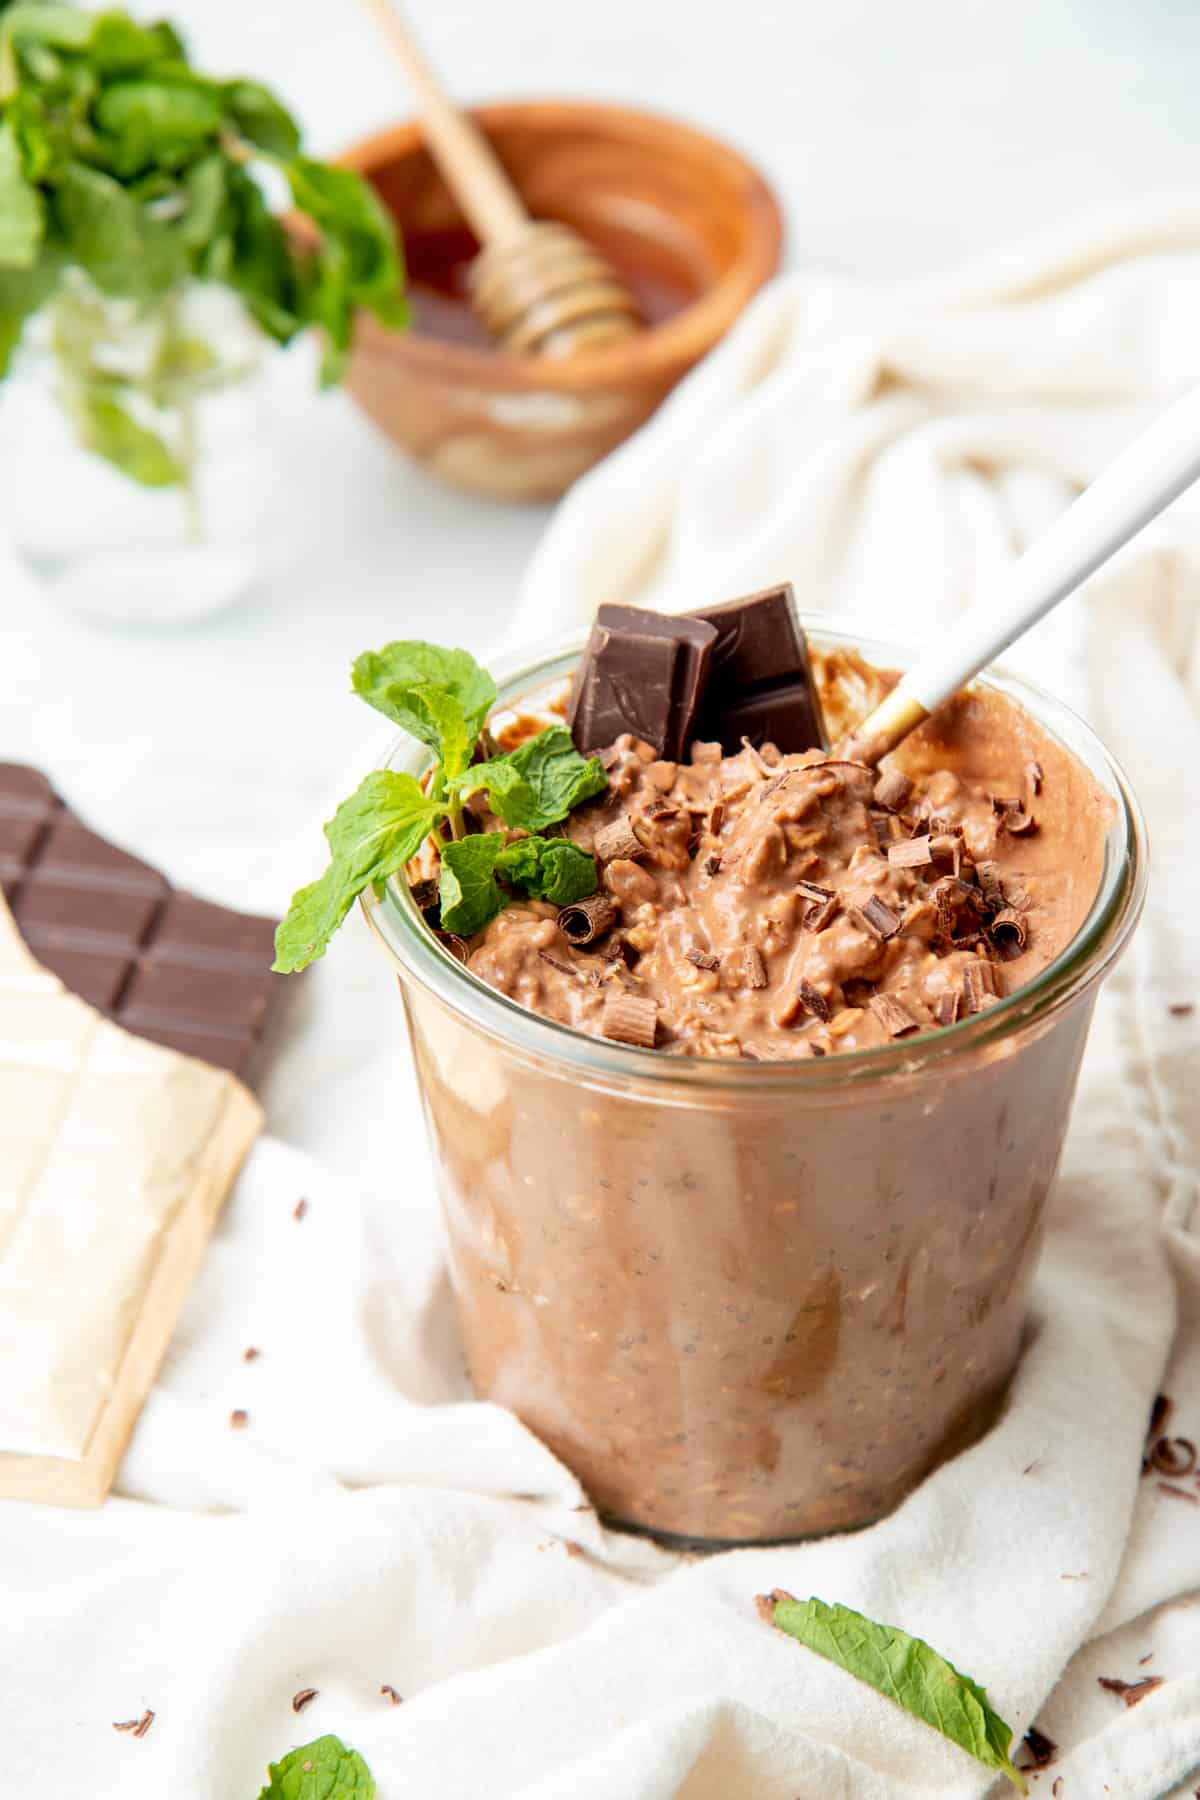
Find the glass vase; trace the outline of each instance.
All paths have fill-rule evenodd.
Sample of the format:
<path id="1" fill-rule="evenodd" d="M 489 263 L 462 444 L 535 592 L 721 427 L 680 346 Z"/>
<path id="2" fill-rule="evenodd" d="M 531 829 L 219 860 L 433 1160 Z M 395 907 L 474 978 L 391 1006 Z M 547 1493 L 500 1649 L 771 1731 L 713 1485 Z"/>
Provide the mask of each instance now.
<path id="1" fill-rule="evenodd" d="M 106 297 L 84 280 L 71 277 L 29 328 L 3 389 L 3 482 L 10 544 L 53 602 L 90 619 L 129 625 L 155 625 L 196 620 L 242 600 L 254 584 L 262 556 L 261 528 L 269 487 L 263 339 L 234 298 L 221 288 L 192 287 L 175 290 L 149 305 Z"/>

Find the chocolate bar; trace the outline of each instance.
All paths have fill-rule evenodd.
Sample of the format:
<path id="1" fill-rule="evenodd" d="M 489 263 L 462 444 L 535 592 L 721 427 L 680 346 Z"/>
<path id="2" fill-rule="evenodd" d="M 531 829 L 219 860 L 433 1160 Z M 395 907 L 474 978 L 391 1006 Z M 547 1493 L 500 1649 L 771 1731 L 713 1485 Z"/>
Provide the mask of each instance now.
<path id="1" fill-rule="evenodd" d="M 696 719 L 706 691 L 711 658 L 719 634 L 713 626 L 685 616 L 669 617 L 638 608 L 616 605 L 601 605 L 568 701 L 566 720 L 578 748 L 586 754 L 608 747 L 620 734 L 629 732 L 653 746 L 665 759 L 678 761 L 695 735 Z"/>
<path id="2" fill-rule="evenodd" d="M 160 872 L 87 829 L 36 769 L 0 762 L 0 884 L 22 935 L 40 963 L 83 999 L 127 1030 L 253 1081 L 259 1072 L 287 991 L 286 979 L 271 973 L 275 921 L 222 908 L 175 889 Z"/>
<path id="3" fill-rule="evenodd" d="M 697 732 L 702 739 L 719 741 L 727 754 L 737 753 L 744 737 L 757 747 L 769 741 L 786 755 L 829 745 L 802 629 L 797 618 L 791 586 L 786 583 L 715 607 L 698 609 L 689 615 L 714 627 L 718 635 L 711 659 L 708 685 Z"/>

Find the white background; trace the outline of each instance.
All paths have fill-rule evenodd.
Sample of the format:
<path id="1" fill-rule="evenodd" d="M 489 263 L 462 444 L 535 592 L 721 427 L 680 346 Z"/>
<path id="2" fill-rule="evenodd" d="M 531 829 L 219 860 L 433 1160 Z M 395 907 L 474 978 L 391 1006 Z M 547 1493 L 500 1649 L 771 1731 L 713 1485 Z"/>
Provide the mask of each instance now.
<path id="1" fill-rule="evenodd" d="M 584 6 L 573 0 L 421 0 L 409 13 L 455 89 L 465 97 L 578 93 L 657 106 L 708 126 L 747 148 L 779 185 L 789 222 L 791 264 L 877 275 L 935 270 L 1072 213 L 1200 181 L 1200 118 L 1194 97 L 1200 58 L 1200 10 L 1188 0 L 746 0 L 609 0 Z M 253 819 L 256 758 L 292 768 L 296 826 L 327 800 L 376 737 L 345 694 L 344 669 L 353 652 L 394 635 L 433 635 L 481 648 L 501 637 L 523 565 L 547 511 L 478 501 L 439 488 L 394 453 L 342 395 L 315 396 L 305 349 L 282 359 L 277 501 L 290 523 L 289 557 L 249 607 L 179 635 L 133 637 L 90 630 L 21 603 L 0 585 L 0 669 L 9 702 L 0 712 L 0 752 L 37 758 L 104 829 L 154 853 L 177 877 L 223 887 L 204 844 L 210 816 L 241 804 Z M 406 97 L 366 18 L 350 0 L 178 0 L 171 6 L 205 67 L 269 78 L 295 107 L 322 154 L 406 112 Z M 180 804 L 147 817 L 138 771 L 147 755 L 169 758 Z M 227 895 L 268 905 L 284 896 L 241 870 Z M 226 765 L 231 746 L 253 752 L 231 796 Z"/>

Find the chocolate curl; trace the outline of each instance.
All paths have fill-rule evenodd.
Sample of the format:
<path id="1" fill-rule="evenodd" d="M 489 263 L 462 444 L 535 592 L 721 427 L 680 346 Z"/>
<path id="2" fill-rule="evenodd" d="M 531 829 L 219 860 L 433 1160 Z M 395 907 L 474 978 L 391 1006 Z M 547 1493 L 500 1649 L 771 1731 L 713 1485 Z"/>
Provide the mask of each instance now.
<path id="1" fill-rule="evenodd" d="M 645 1048 L 654 1047 L 657 1029 L 657 1003 L 651 999 L 624 992 L 609 994 L 604 1003 L 600 1022 L 602 1035 L 619 1042 Z"/>
<path id="2" fill-rule="evenodd" d="M 875 803 L 889 811 L 899 811 L 911 796 L 913 784 L 910 779 L 899 770 L 893 768 L 884 772 L 874 787 L 873 796 Z"/>
<path id="3" fill-rule="evenodd" d="M 557 917 L 558 928 L 567 941 L 577 948 L 585 948 L 610 931 L 618 917 L 616 905 L 607 894 L 597 894 L 562 908 Z"/>
<path id="4" fill-rule="evenodd" d="M 631 860 L 642 854 L 644 847 L 635 834 L 628 814 L 623 813 L 596 833 L 593 846 L 596 857 L 603 863 L 615 860 Z"/>

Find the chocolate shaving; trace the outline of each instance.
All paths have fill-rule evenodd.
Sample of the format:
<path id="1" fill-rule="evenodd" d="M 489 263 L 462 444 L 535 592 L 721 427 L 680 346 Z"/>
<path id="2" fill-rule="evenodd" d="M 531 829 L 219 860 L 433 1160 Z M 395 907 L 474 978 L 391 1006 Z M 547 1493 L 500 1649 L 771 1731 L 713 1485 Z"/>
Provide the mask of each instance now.
<path id="1" fill-rule="evenodd" d="M 724 820 L 724 800 L 718 800 L 712 807 L 708 817 L 708 830 L 712 836 L 719 836 Z"/>
<path id="2" fill-rule="evenodd" d="M 999 864 L 994 861 L 986 860 L 975 864 L 975 872 L 984 901 L 990 910 L 999 911 L 1005 904 L 1005 896 Z"/>
<path id="3" fill-rule="evenodd" d="M 889 844 L 887 851 L 887 858 L 890 865 L 900 868 L 918 868 L 933 861 L 934 852 L 931 839 L 921 836 Z"/>
<path id="4" fill-rule="evenodd" d="M 628 814 L 623 814 L 603 827 L 595 835 L 593 847 L 596 857 L 602 862 L 634 859 L 643 853 L 643 846 L 635 834 Z"/>
<path id="5" fill-rule="evenodd" d="M 834 897 L 834 890 L 822 886 L 802 879 L 797 884 L 796 891 L 803 897 L 811 901 L 824 902 Z"/>
<path id="6" fill-rule="evenodd" d="M 1169 1004 L 1168 1009 L 1170 1016 L 1177 1017 L 1183 1017 L 1190 1016 L 1195 1010 L 1193 1002 L 1174 1002 Z"/>
<path id="7" fill-rule="evenodd" d="M 561 908 L 557 917 L 558 930 L 576 948 L 587 947 L 610 931 L 618 917 L 617 907 L 607 894 L 597 893 L 589 898 Z"/>
<path id="8" fill-rule="evenodd" d="M 1020 956 L 1025 948 L 1027 940 L 1027 926 L 1021 914 L 1011 907 L 1006 907 L 997 914 L 990 927 L 989 934 L 997 952 L 1003 960 L 1010 961 Z"/>
<path id="9" fill-rule="evenodd" d="M 667 800 L 660 799 L 649 802 L 643 810 L 643 817 L 649 822 L 658 823 L 679 817 L 679 808 Z"/>
<path id="10" fill-rule="evenodd" d="M 718 873 L 722 865 L 722 859 L 720 854 L 715 852 L 709 854 L 706 858 L 703 866 L 704 872 L 711 877 Z"/>
<path id="11" fill-rule="evenodd" d="M 1197 1465 L 1197 1448 L 1191 1440 L 1181 1437 L 1171 1438 L 1161 1437 L 1155 1444 L 1149 1458 L 1150 1466 L 1159 1473 L 1171 1477 L 1181 1478 L 1193 1472 Z"/>
<path id="12" fill-rule="evenodd" d="M 390 1684 L 381 1684 L 379 1691 L 381 1696 L 388 1698 L 393 1706 L 399 1706 L 402 1702 L 402 1697 L 394 1687 Z"/>
<path id="13" fill-rule="evenodd" d="M 1028 1766 L 1035 1768 L 1043 1768 L 1052 1763 L 1057 1754 L 1058 1745 L 1035 1726 L 1031 1726 L 1024 1736 L 1024 1742 L 1032 1760 Z"/>
<path id="14" fill-rule="evenodd" d="M 909 777 L 895 767 L 885 771 L 876 783 L 873 792 L 873 799 L 877 805 L 893 812 L 902 809 L 912 793 L 913 784 Z"/>
<path id="15" fill-rule="evenodd" d="M 426 878 L 414 882 L 410 889 L 414 902 L 423 913 L 435 912 L 439 904 L 439 886 L 437 880 Z"/>
<path id="16" fill-rule="evenodd" d="M 893 815 L 881 812 L 871 812 L 870 820 L 876 841 L 877 848 L 885 853 L 893 840 L 891 829 Z"/>
<path id="17" fill-rule="evenodd" d="M 835 893 L 824 902 L 811 904 L 806 910 L 802 920 L 802 928 L 813 933 L 818 933 L 826 928 L 840 909 L 840 900 Z"/>
<path id="18" fill-rule="evenodd" d="M 1173 1401 L 1168 1397 L 1160 1393 L 1155 1398 L 1152 1407 L 1148 1430 L 1148 1435 L 1152 1438 L 1156 1437 L 1164 1428 L 1173 1408 Z"/>
<path id="19" fill-rule="evenodd" d="M 565 961 L 546 950 L 539 948 L 537 952 L 538 957 L 559 972 L 577 982 L 598 986 L 599 977 L 593 969 L 585 969 Z"/>
<path id="20" fill-rule="evenodd" d="M 897 1039 L 920 1029 L 919 1023 L 894 996 L 887 994 L 875 994 L 868 1003 L 890 1038 Z"/>
<path id="21" fill-rule="evenodd" d="M 257 1360 L 262 1354 L 260 1349 L 254 1346 L 250 1346 L 244 1350 L 242 1360 L 247 1363 Z"/>
<path id="22" fill-rule="evenodd" d="M 831 1008 L 825 996 L 809 981 L 805 980 L 798 985 L 797 997 L 806 1011 L 824 1023 L 831 1018 Z"/>
<path id="23" fill-rule="evenodd" d="M 886 941 L 898 931 L 903 920 L 879 895 L 872 895 L 862 908 L 852 908 L 854 917 L 860 921 L 872 935 L 880 941 Z"/>
<path id="24" fill-rule="evenodd" d="M 309 1201 L 305 1198 L 299 1198 L 293 1209 L 292 1217 L 297 1222 L 302 1221 L 306 1215 L 309 1209 Z"/>
<path id="25" fill-rule="evenodd" d="M 1155 1675 L 1144 1678 L 1136 1683 L 1129 1683 L 1116 1678 L 1098 1678 L 1098 1684 L 1104 1689 L 1120 1696 L 1128 1708 L 1138 1704 L 1152 1692 L 1163 1684 L 1164 1677 Z"/>
<path id="26" fill-rule="evenodd" d="M 612 992 L 605 999 L 599 1027 L 603 1035 L 619 1042 L 645 1048 L 654 1047 L 657 1028 L 657 1004 L 654 1000 L 624 992 Z"/>
<path id="27" fill-rule="evenodd" d="M 755 946 L 744 946 L 740 954 L 741 974 L 745 986 L 751 989 L 761 989 L 767 987 L 767 976 L 762 956 Z"/>
<path id="28" fill-rule="evenodd" d="M 690 948 L 685 953 L 686 959 L 695 966 L 706 971 L 715 971 L 721 969 L 721 957 L 697 948 Z"/>
<path id="29" fill-rule="evenodd" d="M 960 994 L 956 991 L 946 991 L 939 996 L 935 1008 L 935 1018 L 938 1025 L 944 1027 L 954 1024 L 958 1019 L 960 1003 Z"/>
<path id="30" fill-rule="evenodd" d="M 1038 828 L 1036 818 L 1026 810 L 1022 800 L 999 800 L 993 797 L 993 808 L 1000 815 L 999 822 L 1001 827 L 1011 835 L 1026 835 L 1035 832 Z"/>
<path id="31" fill-rule="evenodd" d="M 454 959 L 464 966 L 467 962 L 469 957 L 469 948 L 466 940 L 459 935 L 439 930 L 433 934 Z"/>
<path id="32" fill-rule="evenodd" d="M 1156 1484 L 1159 1491 L 1184 1500 L 1193 1505 L 1200 1505 L 1200 1497 L 1190 1491 L 1167 1482 L 1161 1481 Z"/>
<path id="33" fill-rule="evenodd" d="M 113 1723 L 113 1729 L 119 1732 L 126 1732 L 137 1738 L 145 1737 L 156 1716 L 154 1710 L 146 1709 L 140 1718 L 136 1719 Z"/>
<path id="34" fill-rule="evenodd" d="M 912 840 L 918 842 L 927 842 L 931 860 L 941 863 L 950 863 L 954 877 L 958 876 L 962 867 L 963 849 L 961 837 L 952 833 L 940 832 L 923 840 Z"/>
<path id="35" fill-rule="evenodd" d="M 989 1000 L 997 997 L 996 975 L 994 965 L 982 958 L 975 958 L 964 968 L 962 988 L 962 1009 L 968 1016 L 984 1011 Z"/>
<path id="36" fill-rule="evenodd" d="M 245 1428 L 248 1423 L 248 1411 L 239 1408 L 232 1411 L 229 1417 L 229 1423 L 232 1428 L 239 1429 Z"/>
<path id="37" fill-rule="evenodd" d="M 299 1691 L 293 1696 L 291 1704 L 293 1712 L 298 1714 L 318 1696 L 318 1692 L 315 1688 L 309 1687 Z"/>
<path id="38" fill-rule="evenodd" d="M 1044 772 L 1039 762 L 1032 758 L 1025 768 L 1025 778 L 1026 784 L 1034 796 L 1040 794 L 1044 777 Z"/>

